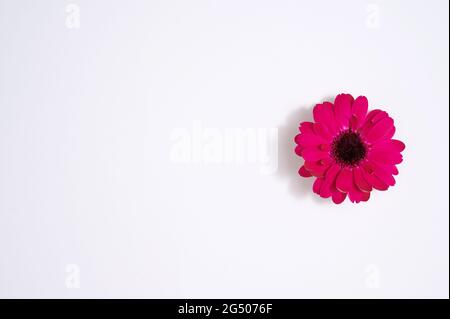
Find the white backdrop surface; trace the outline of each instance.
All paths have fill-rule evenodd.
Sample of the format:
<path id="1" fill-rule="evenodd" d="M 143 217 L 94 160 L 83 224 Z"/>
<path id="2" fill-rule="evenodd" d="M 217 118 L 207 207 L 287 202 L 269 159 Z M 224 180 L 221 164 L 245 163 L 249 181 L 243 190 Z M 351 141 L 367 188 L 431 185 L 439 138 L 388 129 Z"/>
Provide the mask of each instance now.
<path id="1" fill-rule="evenodd" d="M 80 297 L 297 298 L 406 298 L 449 297 L 449 122 L 448 1 L 364 1 L 210 0 L 174 1 L 26 1 L 0 0 L 0 297 L 76 298 Z M 293 154 L 293 140 L 299 121 L 310 120 L 313 105 L 342 92 L 368 96 L 370 108 L 384 108 L 396 121 L 397 137 L 407 144 L 396 186 L 386 192 L 373 193 L 369 203 L 335 205 L 312 194 L 311 182 L 296 175 L 302 160 Z M 215 147 L 231 128 L 278 132 L 278 139 L 268 139 L 269 150 L 275 150 L 275 170 L 262 174 L 259 156 L 254 164 L 246 156 L 241 164 L 226 160 L 224 155 L 211 164 L 195 157 L 196 132 L 215 135 Z M 172 155 L 181 132 L 190 139 L 190 157 L 181 161 Z"/>

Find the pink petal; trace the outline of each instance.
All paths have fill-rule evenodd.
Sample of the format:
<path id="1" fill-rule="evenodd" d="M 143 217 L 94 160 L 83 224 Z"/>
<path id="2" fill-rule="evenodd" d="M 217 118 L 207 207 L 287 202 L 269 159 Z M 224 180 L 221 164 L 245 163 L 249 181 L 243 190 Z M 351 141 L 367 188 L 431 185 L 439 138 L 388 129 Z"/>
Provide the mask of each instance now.
<path id="1" fill-rule="evenodd" d="M 398 140 L 393 139 L 392 141 L 391 139 L 391 141 L 394 145 L 396 149 L 400 152 L 402 152 L 405 148 L 405 144 L 402 142 Z"/>
<path id="2" fill-rule="evenodd" d="M 378 110 L 380 109 L 377 109 L 370 111 L 367 115 L 365 120 L 360 130 L 363 134 L 364 133 L 368 131 L 368 129 L 372 127 L 374 123 L 372 122 L 373 118 L 379 113 L 384 111 Z"/>
<path id="3" fill-rule="evenodd" d="M 351 201 L 355 203 L 358 203 L 362 201 L 367 201 L 370 197 L 370 192 L 366 192 L 360 191 L 355 185 L 349 192 L 348 194 Z"/>
<path id="4" fill-rule="evenodd" d="M 339 204 L 343 202 L 348 194 L 337 191 L 332 194 L 332 199 L 335 204 Z"/>
<path id="5" fill-rule="evenodd" d="M 395 165 L 401 163 L 403 159 L 402 155 L 398 151 L 394 151 L 387 149 L 374 149 L 369 152 L 368 158 L 380 164 L 389 165 Z"/>
<path id="6" fill-rule="evenodd" d="M 370 142 L 372 143 L 383 138 L 388 132 L 392 127 L 394 123 L 393 119 L 389 117 L 386 117 L 381 120 L 374 125 L 374 126 L 370 128 L 366 135 L 366 139 Z"/>
<path id="7" fill-rule="evenodd" d="M 331 150 L 331 144 L 327 143 L 326 144 L 322 144 L 318 146 L 321 151 L 323 151 L 327 152 Z"/>
<path id="8" fill-rule="evenodd" d="M 304 167 L 314 176 L 319 177 L 323 177 L 326 171 L 329 167 L 329 165 L 325 165 L 321 164 L 321 161 L 313 162 L 309 161 L 305 161 Z"/>
<path id="9" fill-rule="evenodd" d="M 381 150 L 393 152 L 402 152 L 405 148 L 405 144 L 402 142 L 398 140 L 393 140 L 389 139 L 387 140 L 380 140 L 372 145 L 372 149 L 375 150 Z"/>
<path id="10" fill-rule="evenodd" d="M 330 157 L 326 157 L 328 158 L 325 158 L 319 161 L 320 163 L 320 165 L 324 165 L 329 166 L 333 161 Z"/>
<path id="11" fill-rule="evenodd" d="M 314 134 L 313 125 L 313 123 L 311 122 L 301 122 L 300 125 L 299 129 L 301 133 L 308 134 Z"/>
<path id="12" fill-rule="evenodd" d="M 374 117 L 378 114 L 384 111 L 380 110 L 381 109 L 375 109 L 371 111 L 367 114 L 365 122 L 365 124 L 371 124 Z"/>
<path id="13" fill-rule="evenodd" d="M 316 178 L 316 179 L 313 185 L 313 192 L 319 195 L 320 195 L 320 191 L 323 183 L 324 181 L 324 179 L 322 178 Z"/>
<path id="14" fill-rule="evenodd" d="M 398 175 L 398 171 L 395 165 L 375 164 L 377 165 L 381 167 L 382 167 L 382 169 L 388 173 L 390 173 L 392 175 Z"/>
<path id="15" fill-rule="evenodd" d="M 304 149 L 300 146 L 296 146 L 295 149 L 295 153 L 300 156 L 302 156 L 302 149 Z"/>
<path id="16" fill-rule="evenodd" d="M 399 172 L 396 166 L 392 166 L 391 169 L 392 174 L 394 175 L 398 175 L 399 173 Z"/>
<path id="17" fill-rule="evenodd" d="M 329 128 L 330 132 L 334 134 L 335 133 L 338 131 L 338 128 L 334 114 L 334 104 L 330 102 L 323 102 L 324 107 L 326 107 L 331 110 L 331 117 L 332 121 L 326 126 Z"/>
<path id="18" fill-rule="evenodd" d="M 354 182 L 357 187 L 358 188 L 362 191 L 365 192 L 369 192 L 372 190 L 372 186 L 364 179 L 362 175 L 362 171 L 363 169 L 359 167 L 355 167 L 353 171 Z"/>
<path id="19" fill-rule="evenodd" d="M 302 166 L 301 166 L 298 172 L 300 176 L 305 177 L 305 178 L 310 177 L 312 176 L 310 172 L 306 169 L 304 165 Z"/>
<path id="20" fill-rule="evenodd" d="M 367 115 L 366 120 L 363 126 L 360 131 L 363 135 L 367 135 L 370 130 L 379 122 L 383 119 L 388 117 L 388 113 L 384 111 L 378 110 L 374 110 L 374 111 L 371 115 L 371 112 Z M 396 131 L 394 127 L 390 129 L 389 129 L 386 135 L 390 134 L 394 134 L 392 133 Z"/>
<path id="21" fill-rule="evenodd" d="M 367 172 L 366 170 L 362 170 L 362 175 L 365 180 L 374 188 L 378 190 L 382 190 L 383 191 L 388 189 L 388 185 L 386 184 L 382 181 L 376 176 L 375 176 L 373 172 Z"/>
<path id="22" fill-rule="evenodd" d="M 388 173 L 381 169 L 375 172 L 375 174 L 381 181 L 389 186 L 394 186 L 396 182 L 395 179 L 392 174 Z"/>
<path id="23" fill-rule="evenodd" d="M 334 132 L 336 129 L 334 121 L 334 118 L 332 104 L 328 102 L 324 102 L 323 104 L 318 104 L 314 107 L 313 111 L 313 115 L 315 122 L 320 123 L 324 125 L 328 128 L 330 132 Z"/>
<path id="24" fill-rule="evenodd" d="M 365 202 L 369 200 L 370 196 L 370 192 L 362 192 L 361 195 L 361 201 L 364 201 Z"/>
<path id="25" fill-rule="evenodd" d="M 328 152 L 321 151 L 321 150 L 316 147 L 308 147 L 302 150 L 302 157 L 307 161 L 316 161 L 329 157 L 329 156 Z"/>
<path id="26" fill-rule="evenodd" d="M 378 112 L 371 120 L 371 123 L 374 124 L 385 118 L 389 116 L 387 112 L 383 111 L 380 111 L 382 112 Z"/>
<path id="27" fill-rule="evenodd" d="M 328 170 L 325 176 L 325 179 L 320 191 L 320 196 L 326 198 L 332 196 L 332 191 L 335 182 L 336 176 L 340 169 L 340 166 L 337 164 L 333 164 Z"/>
<path id="28" fill-rule="evenodd" d="M 302 134 L 298 134 L 295 138 L 295 142 L 300 145 L 304 147 L 313 146 L 319 145 L 326 142 L 323 138 L 318 135 L 306 133 Z"/>
<path id="29" fill-rule="evenodd" d="M 362 199 L 362 192 L 354 188 L 348 194 L 349 198 L 352 203 L 359 203 Z"/>
<path id="30" fill-rule="evenodd" d="M 391 173 L 386 171 L 382 166 L 378 165 L 377 165 L 373 163 L 375 177 L 376 175 L 381 181 L 390 186 L 394 186 L 395 184 L 395 180 Z"/>
<path id="31" fill-rule="evenodd" d="M 392 126 L 392 127 L 386 134 L 384 138 L 385 139 L 391 139 L 394 135 L 396 130 L 395 126 Z"/>
<path id="32" fill-rule="evenodd" d="M 328 127 L 321 123 L 314 123 L 314 132 L 325 140 L 329 142 L 332 140 L 333 136 Z"/>
<path id="33" fill-rule="evenodd" d="M 341 170 L 337 176 L 336 181 L 336 188 L 340 191 L 345 193 L 350 191 L 352 189 L 353 185 L 353 174 L 351 170 L 347 168 L 346 168 L 341 169 Z"/>
<path id="34" fill-rule="evenodd" d="M 334 115 L 339 127 L 337 128 L 348 128 L 349 126 L 349 121 L 351 117 L 351 110 L 352 106 L 353 98 L 351 95 L 347 94 L 340 94 L 336 96 L 334 103 Z"/>
<path id="35" fill-rule="evenodd" d="M 368 101 L 366 97 L 364 96 L 360 96 L 353 102 L 352 113 L 355 120 L 352 126 L 352 128 L 357 129 L 362 126 L 366 117 L 368 109 Z"/>

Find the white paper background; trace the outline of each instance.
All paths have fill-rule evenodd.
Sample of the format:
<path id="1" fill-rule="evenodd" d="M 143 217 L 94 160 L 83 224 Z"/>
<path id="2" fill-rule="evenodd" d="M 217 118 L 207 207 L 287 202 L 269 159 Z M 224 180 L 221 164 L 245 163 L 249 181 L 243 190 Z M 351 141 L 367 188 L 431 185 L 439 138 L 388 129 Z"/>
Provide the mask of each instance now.
<path id="1" fill-rule="evenodd" d="M 66 1 L 0 1 L 0 297 L 145 297 L 322 298 L 339 297 L 374 298 L 449 297 L 449 147 L 449 82 L 448 1 L 288 1 L 284 0 L 174 1 L 75 1 L 80 11 L 80 29 L 67 27 Z M 384 108 L 396 121 L 397 137 L 407 144 L 396 185 L 387 192 L 375 192 L 368 204 L 336 206 L 311 194 L 311 181 L 296 176 L 301 159 L 293 155 L 293 139 L 299 122 L 310 119 L 312 105 L 342 92 L 368 96 L 371 108 Z M 197 123 L 210 128 L 279 128 L 278 169 L 274 174 L 260 175 L 257 165 L 177 163 L 170 158 L 174 128 L 191 129 Z"/>

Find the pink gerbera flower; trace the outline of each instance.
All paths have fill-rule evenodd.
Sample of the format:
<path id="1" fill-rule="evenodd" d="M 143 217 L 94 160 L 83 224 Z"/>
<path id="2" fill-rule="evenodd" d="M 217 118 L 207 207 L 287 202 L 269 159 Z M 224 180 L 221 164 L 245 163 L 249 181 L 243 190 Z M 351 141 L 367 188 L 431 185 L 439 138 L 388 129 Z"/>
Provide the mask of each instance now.
<path id="1" fill-rule="evenodd" d="M 295 137 L 296 147 L 294 152 L 305 159 L 304 165 L 299 169 L 299 174 L 304 177 L 316 177 L 312 190 L 322 197 L 327 198 L 331 197 L 334 203 L 338 204 L 343 202 L 348 195 L 351 202 L 368 201 L 372 189 L 385 190 L 396 184 L 393 175 L 399 174 L 396 165 L 402 162 L 401 152 L 406 148 L 403 142 L 393 139 L 395 128 L 393 119 L 385 112 L 378 109 L 368 112 L 368 101 L 366 97 L 360 96 L 355 99 L 349 94 L 341 94 L 335 97 L 334 103 L 326 102 L 316 105 L 313 111 L 314 122 L 302 122 L 299 127 L 300 133 Z"/>

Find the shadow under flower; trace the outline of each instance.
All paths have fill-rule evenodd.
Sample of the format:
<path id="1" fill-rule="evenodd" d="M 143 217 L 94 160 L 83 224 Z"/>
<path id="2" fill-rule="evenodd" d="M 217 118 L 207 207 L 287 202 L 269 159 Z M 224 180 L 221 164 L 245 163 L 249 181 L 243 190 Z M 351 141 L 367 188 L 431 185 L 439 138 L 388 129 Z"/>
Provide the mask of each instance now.
<path id="1" fill-rule="evenodd" d="M 299 123 L 306 121 L 313 121 L 313 109 L 314 105 L 302 106 L 297 108 L 287 116 L 285 123 L 279 127 L 278 137 L 279 135 L 278 148 L 279 156 L 278 171 L 277 173 L 280 178 L 287 179 L 289 184 L 289 190 L 293 197 L 300 199 L 302 199 L 308 196 L 312 196 L 313 200 L 319 204 L 327 204 L 327 199 L 322 198 L 313 192 L 312 188 L 315 178 L 313 177 L 307 178 L 301 177 L 298 173 L 299 168 L 303 165 L 303 159 L 297 155 L 296 155 L 294 150 L 296 145 L 294 141 L 295 136 L 299 133 Z M 333 99 L 328 96 L 322 100 L 317 103 L 324 101 L 333 101 Z"/>

